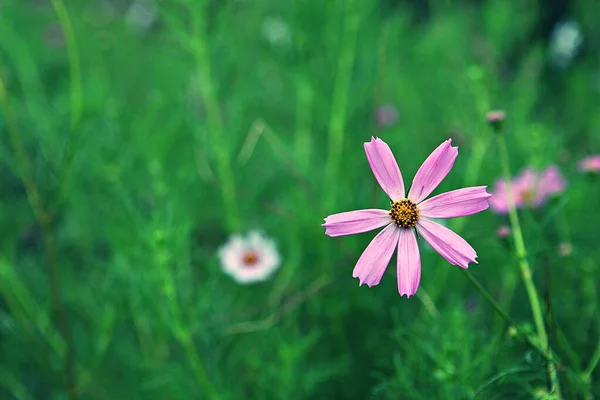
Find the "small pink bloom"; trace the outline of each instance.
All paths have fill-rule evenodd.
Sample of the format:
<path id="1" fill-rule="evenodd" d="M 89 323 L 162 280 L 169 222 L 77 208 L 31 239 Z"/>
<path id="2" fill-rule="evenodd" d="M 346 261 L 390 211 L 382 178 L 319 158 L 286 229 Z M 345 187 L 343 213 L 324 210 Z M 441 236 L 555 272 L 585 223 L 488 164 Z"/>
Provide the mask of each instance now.
<path id="1" fill-rule="evenodd" d="M 280 266 L 280 258 L 273 241 L 263 236 L 257 232 L 251 232 L 245 237 L 238 235 L 233 235 L 226 244 L 221 247 L 218 252 L 223 271 L 234 278 L 238 283 L 245 284 L 252 283 L 265 280 Z"/>
<path id="2" fill-rule="evenodd" d="M 538 208 L 545 204 L 550 196 L 563 192 L 566 187 L 566 182 L 559 169 L 556 165 L 552 165 L 539 172 L 531 168 L 526 168 L 516 177 L 512 181 L 512 191 L 516 208 Z M 509 212 L 508 203 L 508 194 L 506 182 L 503 180 L 498 180 L 492 192 L 493 196 L 490 200 L 490 206 L 494 212 L 501 214 L 505 214 Z"/>
<path id="3" fill-rule="evenodd" d="M 579 161 L 578 166 L 580 171 L 583 172 L 600 172 L 600 155 L 591 155 Z"/>
<path id="4" fill-rule="evenodd" d="M 384 127 L 393 125 L 397 121 L 398 117 L 398 113 L 396 107 L 390 104 L 386 104 L 379 107 L 376 114 L 377 124 Z"/>
<path id="5" fill-rule="evenodd" d="M 406 195 L 404 182 L 395 158 L 387 144 L 379 138 L 374 138 L 363 145 L 370 165 L 376 179 L 383 190 L 392 200 L 391 210 L 370 209 L 345 212 L 328 216 L 323 225 L 326 229 L 325 234 L 334 237 L 365 232 L 384 227 L 369 244 L 360 257 L 353 271 L 353 276 L 358 277 L 361 285 L 375 286 L 379 283 L 397 247 L 397 267 L 398 289 L 401 296 L 405 295 L 409 297 L 415 294 L 419 286 L 421 273 L 421 261 L 415 230 L 443 257 L 450 263 L 466 269 L 470 262 L 476 262 L 477 255 L 474 249 L 461 237 L 441 224 L 434 222 L 432 218 L 452 218 L 475 214 L 488 208 L 488 200 L 491 195 L 486 192 L 486 186 L 472 187 L 455 190 L 426 199 L 435 189 L 450 171 L 458 154 L 458 147 L 452 147 L 450 138 L 438 146 L 419 168 Z"/>
<path id="6" fill-rule="evenodd" d="M 564 243 L 559 244 L 557 251 L 560 256 L 566 257 L 572 254 L 573 250 L 573 248 L 572 244 L 567 242 L 562 242 Z"/>
<path id="7" fill-rule="evenodd" d="M 501 226 L 497 231 L 497 237 L 502 238 L 508 237 L 510 235 L 511 231 L 511 229 L 507 226 Z"/>
<path id="8" fill-rule="evenodd" d="M 504 111 L 500 110 L 496 110 L 494 111 L 490 111 L 486 116 L 487 121 L 492 124 L 495 124 L 500 123 L 504 121 L 506 115 Z"/>
<path id="9" fill-rule="evenodd" d="M 557 165 L 551 165 L 542 172 L 539 184 L 538 191 L 545 195 L 552 195 L 561 193 L 565 190 L 567 185 L 566 181 L 562 175 Z"/>
<path id="10" fill-rule="evenodd" d="M 508 205 L 508 195 L 506 187 L 506 181 L 502 180 L 498 180 L 495 184 L 494 188 L 492 191 L 492 196 L 489 200 L 489 204 L 491 209 L 495 212 L 501 214 L 505 214 L 509 212 Z M 515 195 L 515 202 L 518 208 L 520 204 L 517 201 Z M 515 190 L 513 186 L 513 192 Z"/>

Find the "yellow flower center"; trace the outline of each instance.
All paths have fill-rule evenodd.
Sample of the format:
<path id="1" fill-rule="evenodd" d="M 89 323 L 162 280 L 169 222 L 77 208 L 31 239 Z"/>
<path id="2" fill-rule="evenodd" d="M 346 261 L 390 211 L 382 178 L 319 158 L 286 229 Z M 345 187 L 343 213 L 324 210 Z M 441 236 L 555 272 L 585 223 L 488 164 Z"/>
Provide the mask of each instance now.
<path id="1" fill-rule="evenodd" d="M 534 199 L 534 194 L 532 190 L 528 189 L 526 190 L 525 190 L 521 193 L 523 201 L 526 203 L 531 203 Z"/>
<path id="2" fill-rule="evenodd" d="M 392 203 L 392 207 L 390 211 L 390 215 L 392 220 L 398 227 L 403 228 L 411 228 L 415 227 L 419 218 L 419 212 L 416 204 L 411 201 L 407 199 L 402 199 L 402 200 Z"/>
<path id="3" fill-rule="evenodd" d="M 257 264 L 259 258 L 257 253 L 253 251 L 247 251 L 243 256 L 243 260 L 242 260 L 245 266 L 250 267 L 251 267 Z"/>

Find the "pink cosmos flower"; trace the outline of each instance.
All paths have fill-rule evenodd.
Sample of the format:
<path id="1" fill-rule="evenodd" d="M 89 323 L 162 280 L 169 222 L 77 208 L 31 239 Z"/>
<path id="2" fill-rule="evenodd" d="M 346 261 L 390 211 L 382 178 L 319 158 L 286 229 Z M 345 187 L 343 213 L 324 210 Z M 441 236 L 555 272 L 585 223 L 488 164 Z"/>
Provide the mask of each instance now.
<path id="1" fill-rule="evenodd" d="M 600 155 L 591 155 L 579 161 L 578 166 L 580 171 L 583 172 L 600 172 Z"/>
<path id="2" fill-rule="evenodd" d="M 559 169 L 556 165 L 552 165 L 540 172 L 530 168 L 524 169 L 521 174 L 514 178 L 512 182 L 512 190 L 516 208 L 538 208 L 545 204 L 550 196 L 564 191 L 566 187 L 566 182 Z M 493 211 L 499 214 L 505 214 L 509 212 L 508 201 L 508 193 L 505 180 L 501 179 L 496 182 L 494 190 L 492 192 L 493 195 L 489 202 Z"/>
<path id="3" fill-rule="evenodd" d="M 474 249 L 461 237 L 449 229 L 433 221 L 432 218 L 452 218 L 475 214 L 488 208 L 488 199 L 491 195 L 486 192 L 486 186 L 472 187 L 447 192 L 425 200 L 441 182 L 450 171 L 458 154 L 458 148 L 451 146 L 450 138 L 437 147 L 421 166 L 417 172 L 406 197 L 404 183 L 400 170 L 388 145 L 379 138 L 373 138 L 370 142 L 363 144 L 369 163 L 377 181 L 392 201 L 391 210 L 370 209 L 345 212 L 328 216 L 323 225 L 326 229 L 325 233 L 332 237 L 361 233 L 384 227 L 364 250 L 353 271 L 353 277 L 359 277 L 360 285 L 366 284 L 370 287 L 379 283 L 396 248 L 398 249 L 397 264 L 398 290 L 400 294 L 409 297 L 415 294 L 419 286 L 421 273 L 421 261 L 415 230 L 444 258 L 450 263 L 466 269 L 471 261 L 476 263 L 477 254 Z"/>

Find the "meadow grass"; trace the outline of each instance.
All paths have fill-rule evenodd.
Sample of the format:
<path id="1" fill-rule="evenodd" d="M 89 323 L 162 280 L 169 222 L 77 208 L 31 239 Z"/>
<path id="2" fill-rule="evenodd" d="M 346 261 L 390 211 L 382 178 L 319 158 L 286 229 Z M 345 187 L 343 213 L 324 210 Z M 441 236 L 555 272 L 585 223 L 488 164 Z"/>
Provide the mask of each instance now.
<path id="1" fill-rule="evenodd" d="M 592 399 L 600 396 L 600 320 L 598 316 L 600 257 L 598 243 L 600 175 L 579 173 L 577 160 L 600 151 L 600 31 L 596 21 L 600 8 L 595 1 L 572 1 L 566 11 L 539 1 L 295 1 L 263 0 L 191 1 L 50 1 L 0 0 L 0 399 L 361 399 Z M 447 223 L 477 250 L 478 260 L 467 272 L 450 265 L 421 240 L 422 278 L 416 297 L 400 297 L 396 286 L 395 257 L 379 285 L 369 289 L 351 276 L 355 263 L 375 233 L 335 238 L 324 236 L 323 217 L 343 211 L 390 206 L 373 176 L 362 145 L 378 135 L 391 146 L 407 183 L 430 152 L 448 137 L 460 148 L 455 167 L 433 194 L 467 186 L 492 185 L 505 174 L 557 164 L 569 183 L 566 190 L 538 209 L 518 209 L 510 217 L 488 211 Z M 283 262 L 273 276 L 262 282 L 241 286 L 222 271 L 217 252 L 231 235 L 257 229 L 275 241 Z M 568 65 L 556 66 L 549 55 L 552 26 L 567 17 L 577 22 L 585 41 Z M 484 117 L 492 108 L 506 111 L 502 133 L 494 132 Z M 388 123 L 377 119 L 377 110 L 385 104 L 397 113 Z M 511 225 L 513 236 L 498 238 L 497 229 Z"/>

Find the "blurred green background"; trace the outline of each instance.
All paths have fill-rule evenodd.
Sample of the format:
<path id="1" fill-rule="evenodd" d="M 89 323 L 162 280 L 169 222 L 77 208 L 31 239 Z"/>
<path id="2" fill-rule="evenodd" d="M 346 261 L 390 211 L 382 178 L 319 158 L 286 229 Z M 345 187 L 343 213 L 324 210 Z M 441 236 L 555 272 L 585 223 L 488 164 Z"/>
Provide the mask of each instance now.
<path id="1" fill-rule="evenodd" d="M 501 174 L 494 136 L 484 120 L 489 109 L 504 109 L 513 174 L 527 166 L 558 165 L 570 184 L 565 192 L 541 209 L 520 211 L 528 254 L 546 313 L 547 327 L 556 356 L 564 399 L 600 398 L 600 368 L 595 368 L 600 334 L 599 300 L 600 252 L 598 245 L 600 176 L 580 174 L 575 165 L 582 156 L 600 152 L 600 2 L 592 0 L 557 1 L 241 0 L 198 1 L 186 0 L 0 0 L 0 399 L 456 399 L 548 399 L 545 361 L 513 333 L 458 269 L 421 243 L 423 273 L 417 297 L 399 298 L 393 261 L 379 286 L 369 289 L 351 276 L 356 261 L 374 233 L 332 239 L 324 235 L 323 218 L 329 214 L 361 208 L 385 208 L 390 203 L 371 173 L 362 145 L 375 134 L 390 144 L 407 181 L 436 146 L 450 136 L 461 151 L 454 168 L 435 193 L 472 185 L 493 185 Z M 533 332 L 531 313 L 511 240 L 498 239 L 495 231 L 508 220 L 489 211 L 448 223 L 478 250 L 479 264 L 469 269 L 524 329 Z M 276 241 L 283 263 L 269 281 L 241 286 L 222 272 L 216 252 L 231 234 L 258 229 Z"/>

